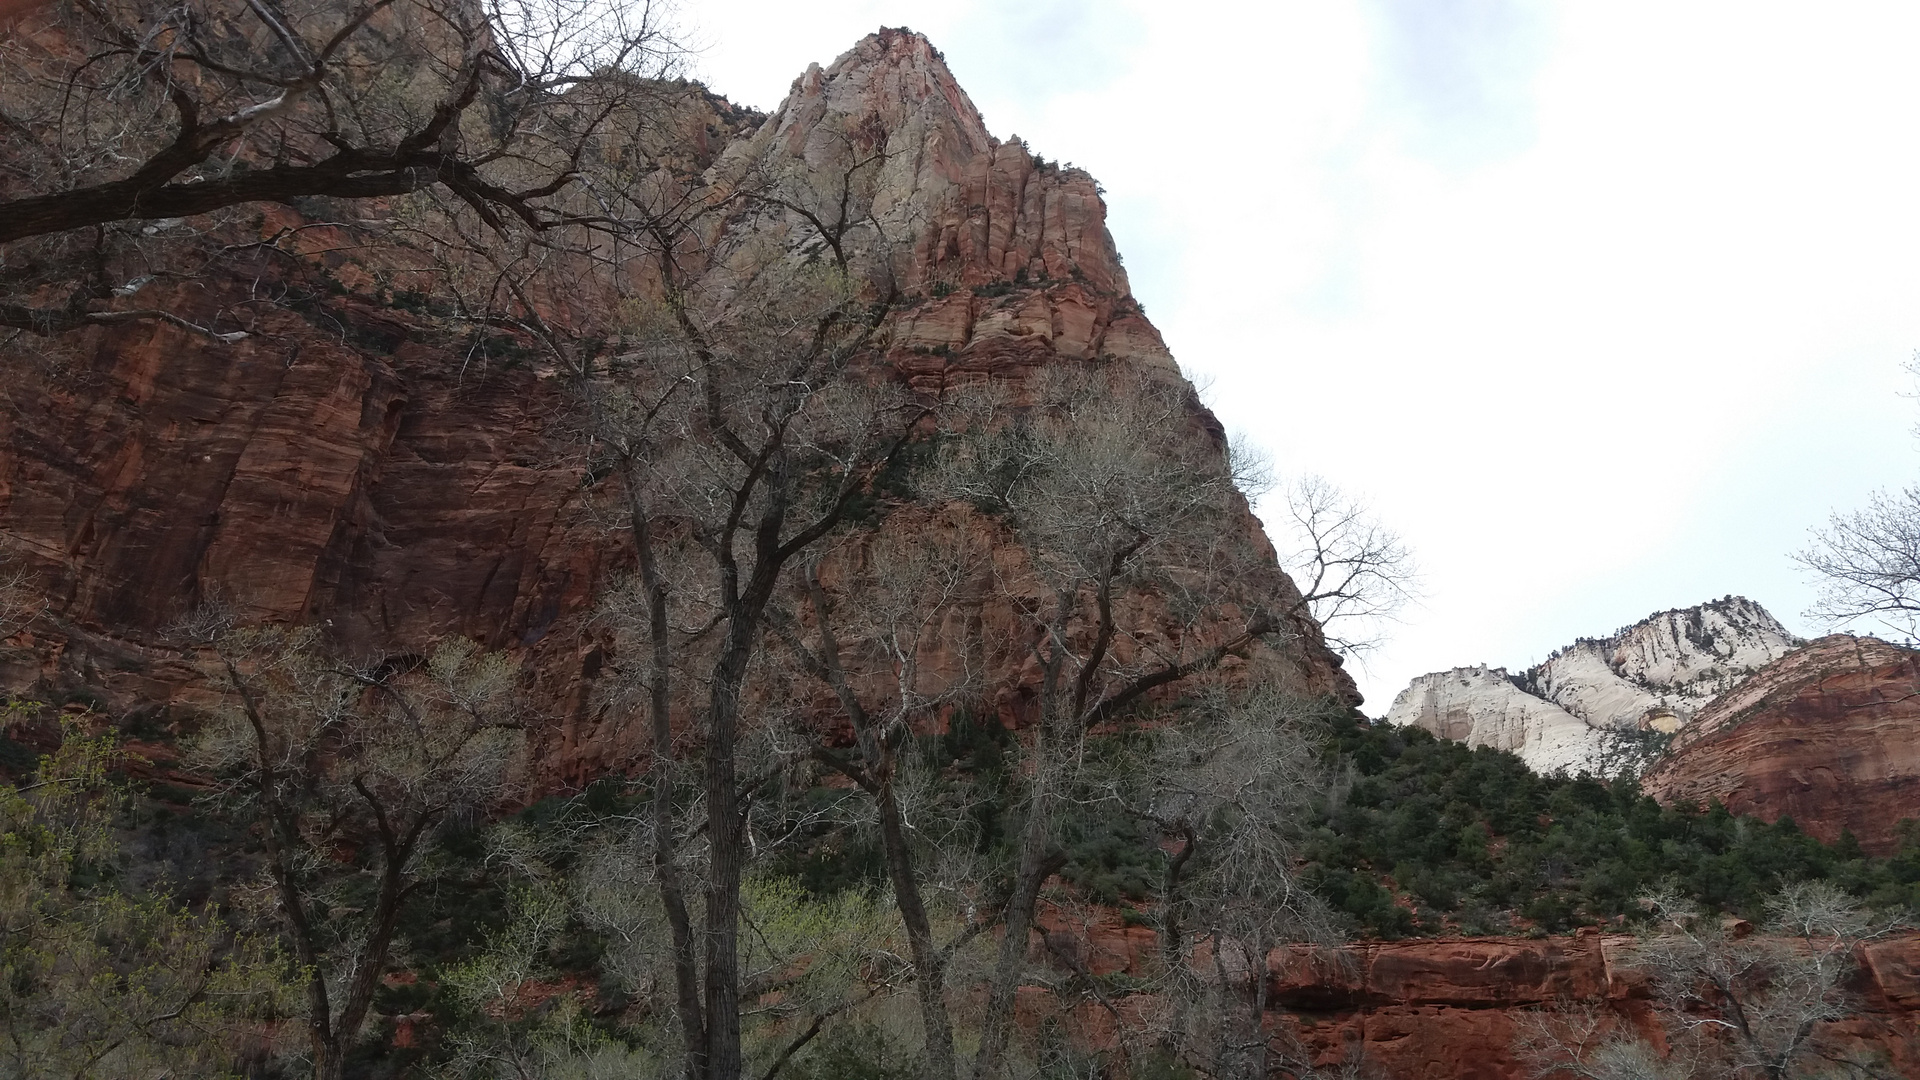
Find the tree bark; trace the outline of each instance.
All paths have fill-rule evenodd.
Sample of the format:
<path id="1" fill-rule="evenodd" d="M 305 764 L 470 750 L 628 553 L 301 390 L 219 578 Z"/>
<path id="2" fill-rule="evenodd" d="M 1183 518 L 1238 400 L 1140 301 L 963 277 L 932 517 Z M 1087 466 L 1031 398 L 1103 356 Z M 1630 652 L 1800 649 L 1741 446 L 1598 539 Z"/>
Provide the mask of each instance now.
<path id="1" fill-rule="evenodd" d="M 622 459 L 623 481 L 627 484 L 632 535 L 647 601 L 650 648 L 648 667 L 649 718 L 652 753 L 650 768 L 652 862 L 656 885 L 669 923 L 676 992 L 676 1009 L 685 1049 L 684 1080 L 704 1080 L 707 1073 L 706 1034 L 691 923 L 673 835 L 673 737 L 670 705 L 672 648 L 668 616 L 669 593 L 654 548 L 652 522 L 640 493 L 634 462 L 630 456 Z"/>
<path id="2" fill-rule="evenodd" d="M 995 1080 L 1004 1066 L 1002 1061 L 1011 1031 L 1013 1012 L 1029 934 L 1033 924 L 1039 892 L 1047 878 L 1064 866 L 1068 856 L 1054 846 L 1050 819 L 1054 797 L 1051 763 L 1042 759 L 1034 800 L 1023 836 L 1021 861 L 1003 919 L 1004 934 L 996 967 L 991 980 L 980 1045 L 973 1067 L 973 1080 Z"/>

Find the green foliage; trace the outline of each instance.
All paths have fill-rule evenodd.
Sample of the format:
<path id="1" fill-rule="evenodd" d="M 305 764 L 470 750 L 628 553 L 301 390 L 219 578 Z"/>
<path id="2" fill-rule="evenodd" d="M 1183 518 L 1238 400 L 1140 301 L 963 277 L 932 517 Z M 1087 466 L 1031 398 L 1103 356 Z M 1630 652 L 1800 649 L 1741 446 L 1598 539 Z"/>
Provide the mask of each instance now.
<path id="1" fill-rule="evenodd" d="M 1144 818 L 1112 812 L 1112 806 L 1083 807 L 1073 807 L 1062 815 L 1059 835 L 1069 859 L 1061 874 L 1085 896 L 1103 905 L 1118 905 L 1124 900 L 1142 902 L 1156 896 L 1164 874 L 1164 859 L 1157 848 L 1155 831 Z"/>
<path id="2" fill-rule="evenodd" d="M 1632 782 L 1536 776 L 1514 755 L 1435 738 L 1422 730 L 1372 723 L 1350 714 L 1330 720 L 1333 751 L 1351 765 L 1314 823 L 1306 849 L 1308 882 L 1365 933 L 1386 938 L 1460 931 L 1501 932 L 1511 929 L 1511 915 L 1550 933 L 1639 915 L 1638 898 L 1666 883 L 1708 909 L 1758 917 L 1768 896 L 1787 883 L 1827 879 L 1880 908 L 1920 903 L 1920 845 L 1910 842 L 1892 859 L 1868 859 L 1847 836 L 1831 847 L 1805 834 L 1788 818 L 1772 824 L 1730 814 L 1723 808 L 1661 808 Z"/>
<path id="3" fill-rule="evenodd" d="M 879 1026 L 862 1023 L 838 1025 L 825 1033 L 794 1059 L 782 1072 L 792 1080 L 910 1080 L 918 1075 L 918 1060 L 898 1039 Z"/>
<path id="4" fill-rule="evenodd" d="M 162 893 L 132 894 L 118 888 L 115 871 L 120 851 L 112 825 L 124 796 L 108 783 L 121 755 L 110 736 L 92 737 L 69 724 L 59 750 L 44 759 L 32 783 L 0 788 L 0 1075 L 89 1078 L 146 1075 L 213 1076 L 230 1074 L 264 1022 L 286 1015 L 292 1005 L 292 968 L 268 942 L 232 933 L 215 912 L 187 910 Z"/>

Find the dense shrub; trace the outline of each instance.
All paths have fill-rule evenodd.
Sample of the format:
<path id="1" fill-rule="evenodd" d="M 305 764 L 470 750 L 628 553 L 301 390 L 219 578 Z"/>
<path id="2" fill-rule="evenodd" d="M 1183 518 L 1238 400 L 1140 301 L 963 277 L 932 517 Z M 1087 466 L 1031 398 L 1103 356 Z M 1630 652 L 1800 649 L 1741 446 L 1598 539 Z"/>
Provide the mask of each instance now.
<path id="1" fill-rule="evenodd" d="M 1829 846 L 1802 832 L 1790 818 L 1771 824 L 1730 814 L 1724 807 L 1662 809 L 1631 780 L 1538 777 L 1512 754 L 1441 740 L 1422 730 L 1396 727 L 1351 714 L 1330 716 L 1327 736 L 1338 779 L 1308 832 L 1304 850 L 1307 880 L 1363 933 L 1382 937 L 1537 928 L 1551 933 L 1639 914 L 1638 898 L 1668 883 L 1710 908 L 1756 918 L 1768 897 L 1784 883 L 1828 879 L 1878 907 L 1920 905 L 1920 831 L 1908 829 L 1908 842 L 1891 859 L 1866 858 L 1850 834 Z"/>

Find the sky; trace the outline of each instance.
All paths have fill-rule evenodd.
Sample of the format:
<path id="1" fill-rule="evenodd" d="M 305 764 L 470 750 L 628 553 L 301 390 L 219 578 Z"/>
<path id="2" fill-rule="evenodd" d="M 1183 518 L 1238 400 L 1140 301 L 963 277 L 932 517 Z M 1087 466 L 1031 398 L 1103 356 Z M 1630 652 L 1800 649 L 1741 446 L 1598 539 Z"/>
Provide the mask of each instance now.
<path id="1" fill-rule="evenodd" d="M 1376 716 L 1413 675 L 1477 662 L 1522 670 L 1578 636 L 1601 636 L 1651 613 L 1739 593 L 1806 635 L 1813 588 L 1789 557 L 1830 513 L 1920 477 L 1915 378 L 1904 370 L 1920 344 L 1920 4 L 1636 1 L 1540 4 L 1493 0 L 1275 0 L 1265 3 L 1018 0 L 707 2 L 682 7 L 696 75 L 733 100 L 771 110 L 810 61 L 826 64 L 881 24 L 929 34 L 995 133 L 1089 170 L 1105 187 L 1112 229 L 1138 299 L 1224 423 L 1266 452 L 1281 476 L 1317 474 L 1367 502 L 1416 552 L 1423 592 L 1356 674 Z"/>

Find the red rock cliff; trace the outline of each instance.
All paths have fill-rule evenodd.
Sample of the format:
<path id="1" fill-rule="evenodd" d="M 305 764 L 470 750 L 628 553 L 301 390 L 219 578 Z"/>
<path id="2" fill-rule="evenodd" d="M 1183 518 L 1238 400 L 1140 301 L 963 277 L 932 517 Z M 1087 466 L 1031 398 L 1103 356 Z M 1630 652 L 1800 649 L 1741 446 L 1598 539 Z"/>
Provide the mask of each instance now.
<path id="1" fill-rule="evenodd" d="M 1530 1020 L 1561 1013 L 1634 1029 L 1657 1044 L 1661 1036 L 1647 977 L 1632 964 L 1633 937 L 1587 931 L 1572 937 L 1443 939 L 1349 945 L 1332 949 L 1295 947 L 1277 950 L 1269 960 L 1269 1029 L 1288 1033 L 1319 1065 L 1334 1070 L 1358 1058 L 1366 1075 L 1395 1080 L 1523 1080 L 1537 1075 L 1515 1043 Z M 1856 1051 L 1882 1056 L 1901 1076 L 1920 1076 L 1920 936 L 1904 935 L 1869 943 L 1857 951 L 1858 975 L 1847 984 L 1853 1015 L 1824 1025 L 1819 1034 Z M 1066 957 L 1097 974 L 1143 975 L 1151 971 L 1156 947 L 1152 931 L 1103 917 L 1090 927 L 1053 912 L 1047 920 L 1049 951 L 1031 958 L 1070 971 Z M 1022 996 L 1029 1023 L 1054 1017 L 1072 1024 L 1096 1046 L 1117 1040 L 1120 1022 L 1138 1023 L 1155 1012 L 1158 1002 L 1142 997 L 1119 999 L 1112 1013 L 1094 1001 L 1074 1006 L 1064 1017 L 1056 1000 L 1034 986 Z"/>
<path id="2" fill-rule="evenodd" d="M 321 620 L 351 650 L 416 650 L 452 632 L 525 653 L 555 717 L 541 760 L 553 779 L 578 783 L 627 754 L 626 733 L 591 710 L 583 685 L 600 663 L 582 614 L 619 564 L 618 550 L 579 504 L 583 463 L 556 450 L 552 428 L 568 407 L 556 381 L 529 367 L 469 365 L 409 313 L 354 285 L 362 265 L 332 253 L 328 265 L 356 291 L 303 306 L 264 306 L 251 338 L 222 347 L 157 324 L 71 338 L 67 358 L 55 363 L 13 348 L 0 398 L 0 556 L 26 569 L 46 614 L 0 649 L 0 676 L 8 686 L 88 692 L 116 711 L 163 708 L 204 694 L 192 669 L 164 647 L 161 630 L 195 604 L 219 596 L 253 620 Z M 904 245 L 892 253 L 864 252 L 924 300 L 898 315 L 887 360 L 910 380 L 961 370 L 1016 378 L 1066 357 L 1172 371 L 1171 354 L 1131 296 L 1091 177 L 1038 163 L 1021 144 L 996 141 L 927 40 L 903 31 L 879 32 L 826 69 L 810 68 L 778 111 L 763 122 L 708 98 L 695 103 L 681 154 L 717 186 L 749 169 L 816 169 L 851 121 L 884 125 L 889 151 L 871 210 Z M 1311 622 L 1299 620 L 1291 647 L 1266 658 L 1297 691 L 1359 698 Z M 724 274 L 726 251 L 794 229 L 794 220 L 741 215 L 715 227 L 709 276 Z M 240 300 L 249 284 L 237 273 L 193 283 L 170 298 L 187 311 Z M 1194 437 L 1219 439 L 1218 422 L 1196 406 Z M 1256 521 L 1247 513 L 1239 526 L 1272 557 Z M 1298 596 L 1274 566 L 1268 590 Z M 288 220 L 276 209 L 260 229 Z"/>
<path id="3" fill-rule="evenodd" d="M 1850 829 L 1868 853 L 1889 854 L 1897 845 L 1896 827 L 1902 819 L 1920 818 L 1920 653 L 1873 639 L 1836 635 L 1820 639 L 1764 667 L 1701 711 L 1642 781 L 1645 791 L 1663 803 L 1721 801 L 1731 812 L 1774 820 L 1787 815 L 1806 831 L 1830 843 Z"/>

